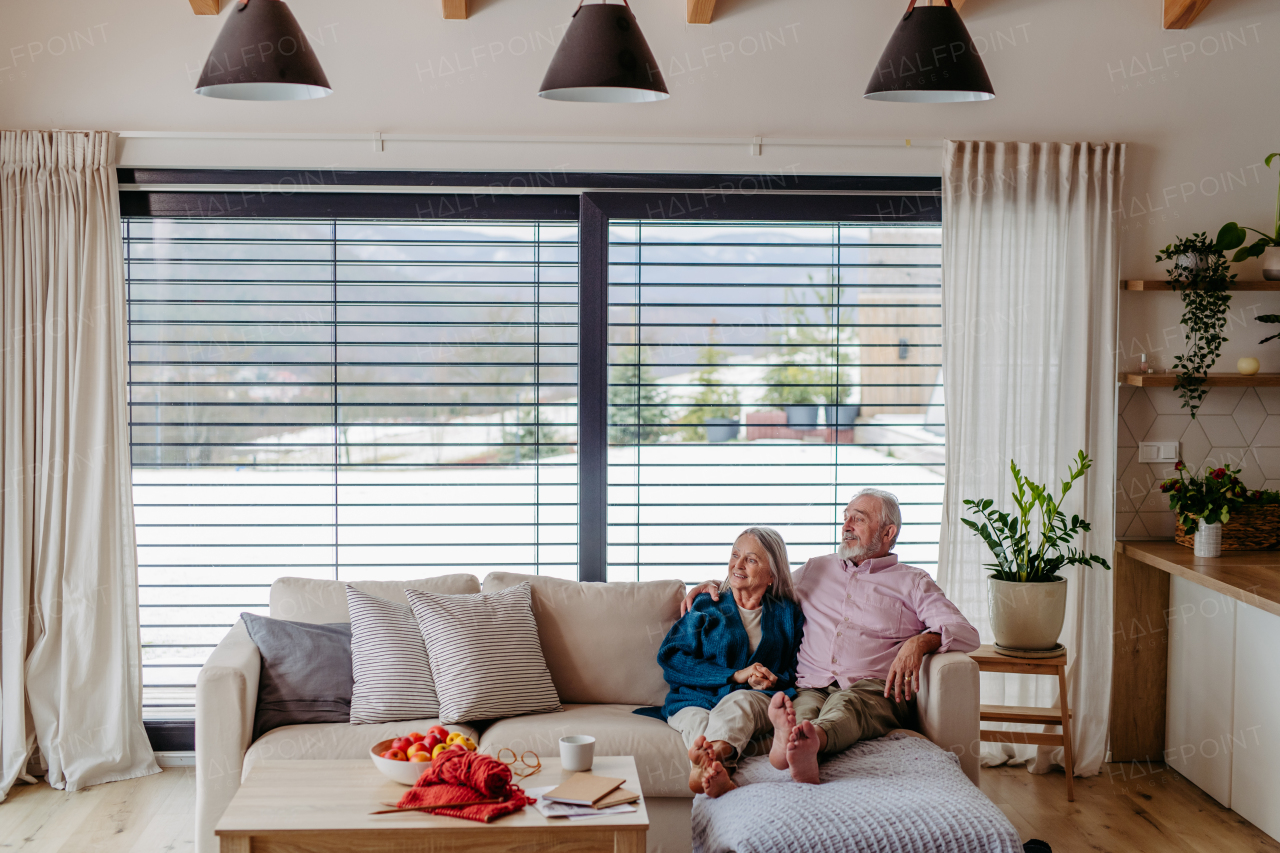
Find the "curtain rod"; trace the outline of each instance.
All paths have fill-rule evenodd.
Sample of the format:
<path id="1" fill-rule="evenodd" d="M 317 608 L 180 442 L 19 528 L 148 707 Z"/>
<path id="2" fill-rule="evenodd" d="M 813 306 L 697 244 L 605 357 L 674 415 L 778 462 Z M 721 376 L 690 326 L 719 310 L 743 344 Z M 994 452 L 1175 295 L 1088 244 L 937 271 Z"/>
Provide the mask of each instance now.
<path id="1" fill-rule="evenodd" d="M 865 148 L 941 148 L 944 142 L 939 139 L 918 139 L 908 138 L 887 140 L 768 137 L 611 137 L 440 135 L 393 133 L 296 133 L 189 131 L 121 131 L 117 134 L 123 139 L 219 140 L 321 142 L 370 142 L 378 152 L 388 142 L 439 144 L 459 143 L 476 144 L 573 144 L 596 145 L 674 145 L 747 146 L 753 155 L 759 156 L 763 146 L 790 147 Z"/>

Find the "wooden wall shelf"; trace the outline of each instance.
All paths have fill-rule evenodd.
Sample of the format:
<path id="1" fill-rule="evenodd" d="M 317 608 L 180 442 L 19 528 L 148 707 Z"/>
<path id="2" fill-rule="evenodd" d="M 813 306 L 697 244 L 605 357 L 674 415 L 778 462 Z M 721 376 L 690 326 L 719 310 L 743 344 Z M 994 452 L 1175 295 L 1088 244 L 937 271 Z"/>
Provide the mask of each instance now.
<path id="1" fill-rule="evenodd" d="M 1127 280 L 1122 282 L 1124 289 L 1132 291 L 1158 291 L 1169 292 L 1175 290 L 1167 280 Z M 1280 281 L 1273 281 L 1261 280 L 1259 281 L 1237 281 L 1228 289 L 1232 291 L 1280 291 Z"/>
<path id="2" fill-rule="evenodd" d="M 1260 373 L 1252 375 L 1244 375 L 1236 373 L 1210 373 L 1205 384 L 1208 387 L 1280 387 L 1280 373 Z M 1175 387 L 1177 374 L 1170 372 L 1161 374 L 1151 374 L 1133 373 L 1120 375 L 1120 381 L 1126 384 L 1139 387 Z"/>

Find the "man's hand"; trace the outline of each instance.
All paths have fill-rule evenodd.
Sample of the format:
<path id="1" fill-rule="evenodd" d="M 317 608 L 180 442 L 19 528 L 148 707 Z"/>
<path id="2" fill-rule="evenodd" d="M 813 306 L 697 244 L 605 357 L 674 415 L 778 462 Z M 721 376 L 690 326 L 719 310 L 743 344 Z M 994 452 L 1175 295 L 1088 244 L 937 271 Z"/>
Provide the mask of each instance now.
<path id="1" fill-rule="evenodd" d="M 706 592 L 712 595 L 713 600 L 718 601 L 720 596 L 719 590 L 720 584 L 714 581 L 707 581 L 692 588 L 687 594 L 681 604 L 681 609 L 680 613 L 681 617 L 687 614 L 691 608 L 694 601 L 699 594 Z"/>
<path id="2" fill-rule="evenodd" d="M 734 683 L 748 684 L 754 689 L 766 689 L 777 681 L 776 677 L 770 670 L 758 662 L 734 673 Z M 764 684 L 764 687 L 758 687 L 757 684 Z"/>
<path id="3" fill-rule="evenodd" d="M 941 644 L 941 638 L 938 634 L 930 632 L 912 637 L 902 643 L 890 669 L 886 682 L 885 697 L 900 701 L 909 701 L 919 689 L 921 668 L 924 656 L 937 650 Z"/>

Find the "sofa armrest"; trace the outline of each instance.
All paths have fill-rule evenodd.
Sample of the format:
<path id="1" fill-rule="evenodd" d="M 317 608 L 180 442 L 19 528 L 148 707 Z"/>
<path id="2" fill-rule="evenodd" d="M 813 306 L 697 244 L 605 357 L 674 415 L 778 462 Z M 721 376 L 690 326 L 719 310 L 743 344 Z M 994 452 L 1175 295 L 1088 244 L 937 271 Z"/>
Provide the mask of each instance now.
<path id="1" fill-rule="evenodd" d="M 937 745 L 958 755 L 962 769 L 975 785 L 979 784 L 980 734 L 980 694 L 978 665 L 964 652 L 950 652 L 925 656 L 917 705 L 921 732 Z"/>
<path id="2" fill-rule="evenodd" d="M 196 758 L 196 853 L 218 853 L 219 845 L 213 829 L 240 785 L 244 755 L 249 746 L 254 721 L 262 657 L 242 621 L 237 621 L 230 631 L 216 647 L 200 671 L 196 682 L 196 711 L 195 734 Z"/>

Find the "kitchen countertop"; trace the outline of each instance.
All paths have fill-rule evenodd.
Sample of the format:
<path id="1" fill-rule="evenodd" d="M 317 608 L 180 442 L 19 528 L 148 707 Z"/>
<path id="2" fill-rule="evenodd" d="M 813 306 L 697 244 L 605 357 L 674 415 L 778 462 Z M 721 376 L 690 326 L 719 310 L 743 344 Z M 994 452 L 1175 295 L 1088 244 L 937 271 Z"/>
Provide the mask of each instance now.
<path id="1" fill-rule="evenodd" d="M 1194 551 L 1171 540 L 1143 540 L 1139 541 L 1117 541 L 1116 550 L 1142 563 L 1210 589 L 1244 603 L 1280 616 L 1280 551 L 1224 551 L 1218 558 L 1202 558 L 1194 556 Z"/>

